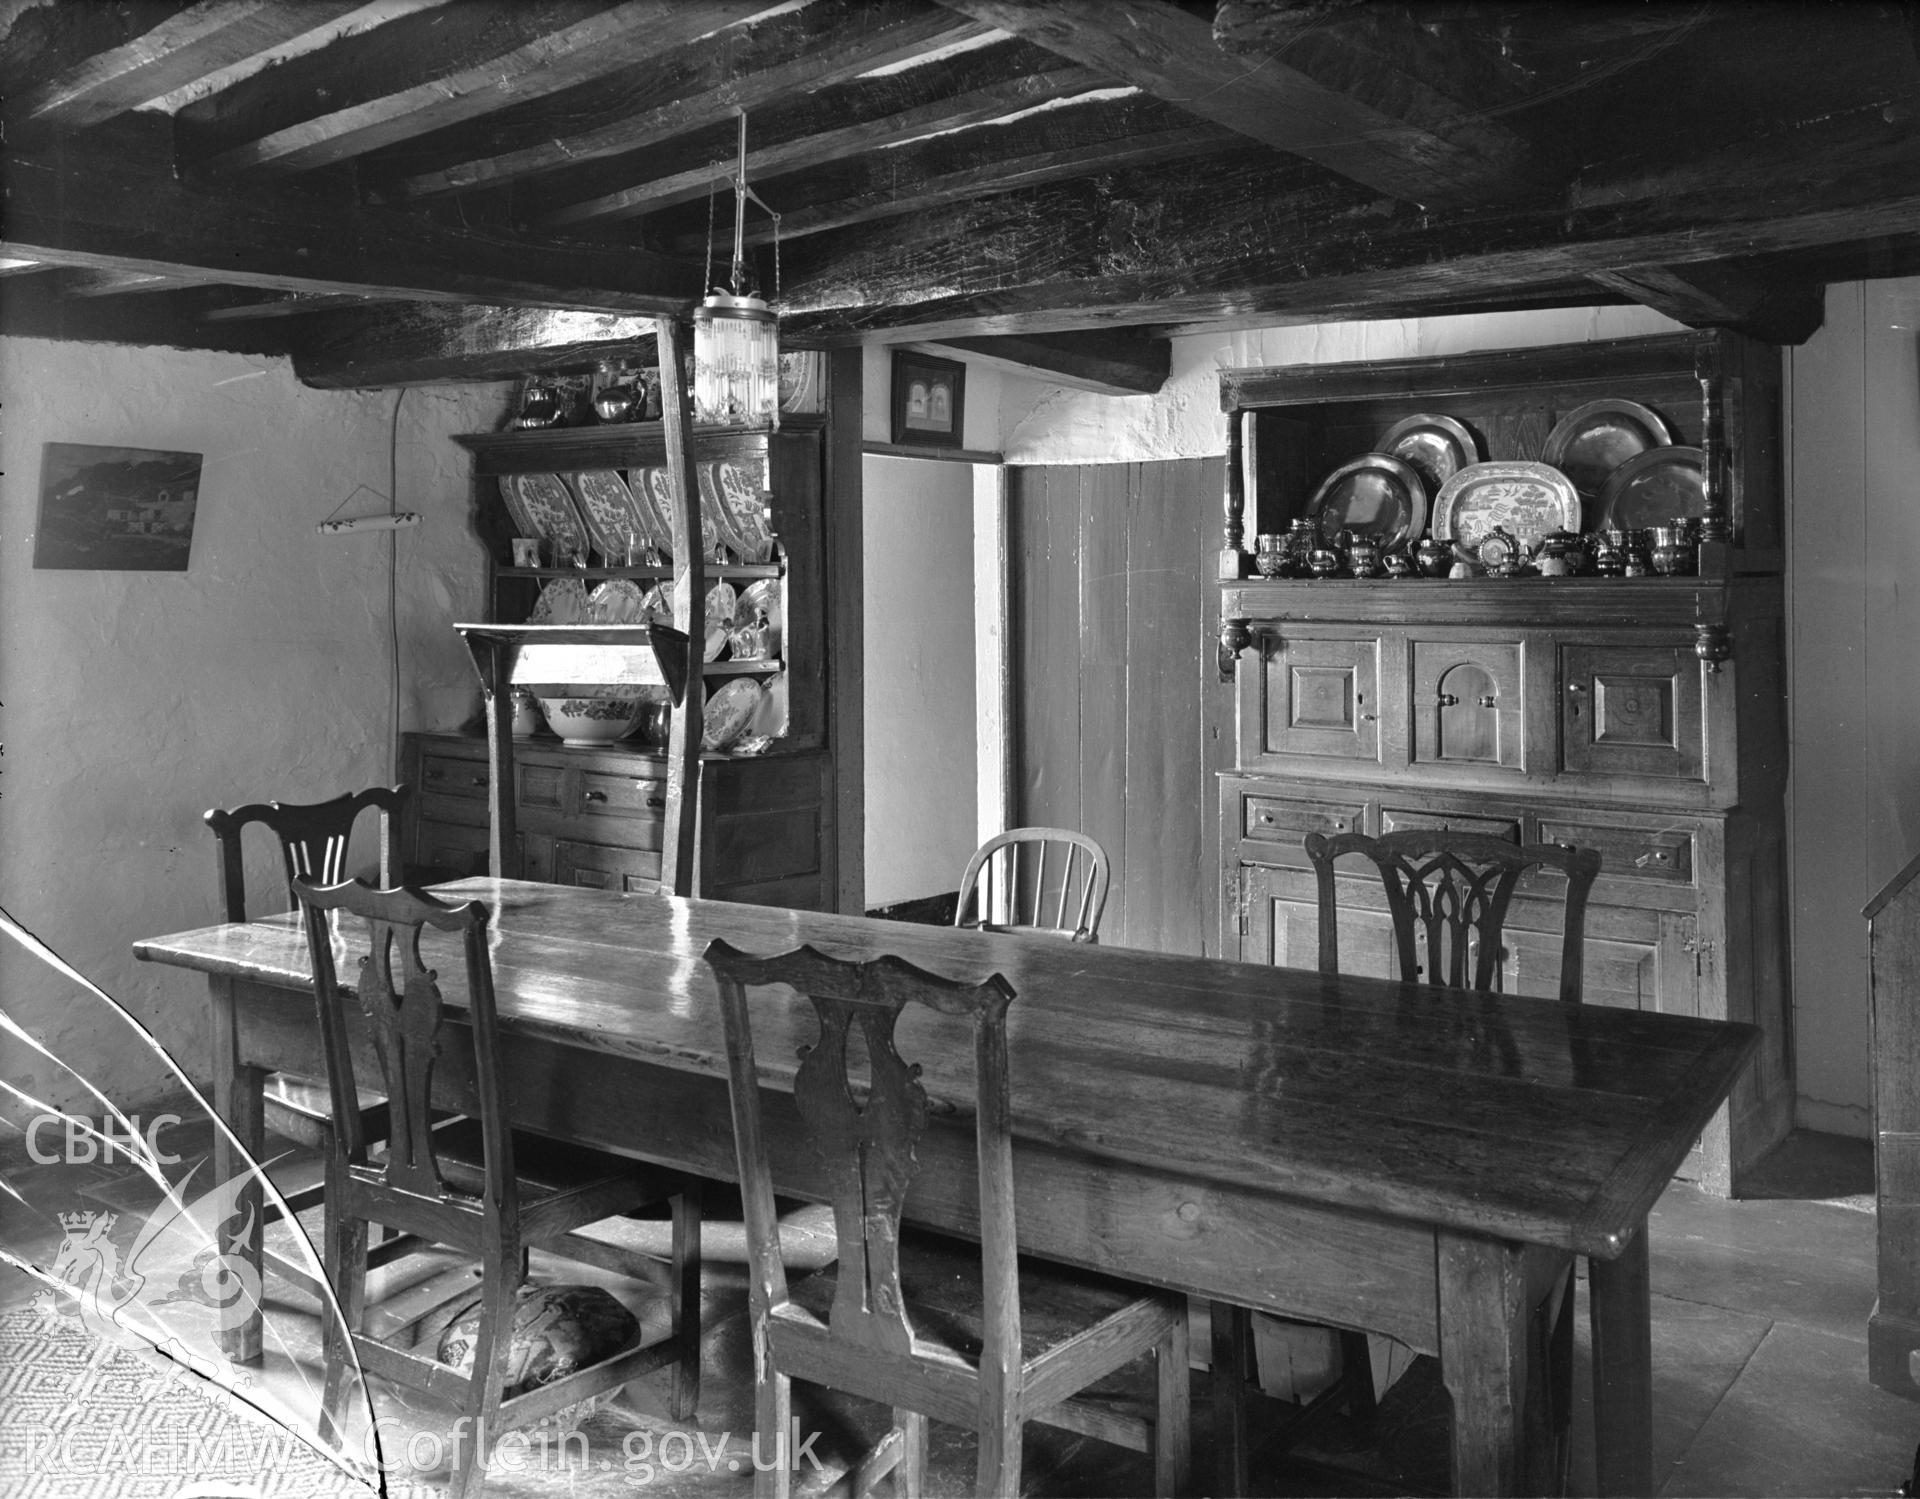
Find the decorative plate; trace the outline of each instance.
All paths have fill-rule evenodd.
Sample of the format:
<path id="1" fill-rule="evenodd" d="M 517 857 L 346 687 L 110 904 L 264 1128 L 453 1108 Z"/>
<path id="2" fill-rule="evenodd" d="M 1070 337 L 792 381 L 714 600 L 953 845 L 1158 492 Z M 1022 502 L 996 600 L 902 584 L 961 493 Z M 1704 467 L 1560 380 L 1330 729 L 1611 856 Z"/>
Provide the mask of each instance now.
<path id="1" fill-rule="evenodd" d="M 644 593 L 640 586 L 630 579 L 612 579 L 593 589 L 588 598 L 590 623 L 612 625 L 644 624 L 649 622 Z"/>
<path id="2" fill-rule="evenodd" d="M 669 581 L 664 581 L 646 590 L 643 600 L 643 609 L 649 622 L 657 622 L 671 627 L 673 622 L 673 584 Z"/>
<path id="3" fill-rule="evenodd" d="M 1425 482 L 1427 496 L 1430 500 L 1456 471 L 1482 459 L 1478 442 L 1469 430 L 1457 421 L 1444 415 L 1422 413 L 1411 416 L 1393 425 L 1376 444 L 1379 452 L 1401 459 L 1417 470 Z"/>
<path id="4" fill-rule="evenodd" d="M 747 733 L 754 738 L 776 739 L 786 735 L 789 726 L 788 707 L 788 684 L 786 675 L 782 673 L 769 679 L 764 683 L 760 701 L 747 727 Z"/>
<path id="5" fill-rule="evenodd" d="M 728 643 L 738 603 L 736 590 L 725 580 L 713 584 L 705 598 L 704 650 L 703 661 L 716 660 Z"/>
<path id="6" fill-rule="evenodd" d="M 1595 500 L 1618 465 L 1643 452 L 1672 443 L 1665 421 L 1647 407 L 1628 400 L 1602 399 L 1579 406 L 1560 420 L 1548 434 L 1540 459 L 1565 474 L 1585 501 Z"/>
<path id="7" fill-rule="evenodd" d="M 665 531 L 669 552 L 673 533 L 673 519 L 676 503 L 671 472 L 667 467 L 655 467 L 647 470 L 654 505 Z M 704 519 L 701 524 L 704 555 L 713 556 L 714 541 L 711 535 L 706 534 L 709 528 Z M 705 507 L 695 510 L 697 515 Z"/>
<path id="8" fill-rule="evenodd" d="M 702 748 L 714 751 L 727 749 L 743 735 L 760 702 L 762 690 L 758 682 L 749 677 L 734 677 L 722 683 L 709 694 L 703 717 Z"/>
<path id="9" fill-rule="evenodd" d="M 629 488 L 618 472 L 609 469 L 578 472 L 567 476 L 581 516 L 596 549 L 611 566 L 632 566 L 644 562 L 646 549 L 651 545 L 649 525 Z"/>
<path id="10" fill-rule="evenodd" d="M 594 623 L 593 613 L 586 587 L 580 579 L 571 576 L 551 580 L 543 586 L 527 619 L 527 623 L 537 625 L 569 625 Z"/>
<path id="11" fill-rule="evenodd" d="M 757 623 L 763 616 L 766 622 L 766 637 L 769 657 L 779 659 L 783 650 L 784 624 L 780 581 L 776 579 L 762 579 L 741 590 L 735 613 L 735 624 Z"/>
<path id="12" fill-rule="evenodd" d="M 1597 529 L 1637 529 L 1665 525 L 1677 517 L 1697 518 L 1707 513 L 1702 450 L 1692 446 L 1662 446 L 1631 456 L 1613 470 L 1599 496 Z"/>
<path id="13" fill-rule="evenodd" d="M 585 559 L 591 545 L 587 531 L 581 521 L 568 488 L 555 473 L 527 473 L 519 476 L 518 494 L 527 519 L 534 529 L 530 534 L 553 541 L 556 556 Z"/>
<path id="14" fill-rule="evenodd" d="M 715 547 L 724 547 L 742 560 L 747 560 L 749 545 L 738 532 L 728 506 L 722 497 L 716 475 L 719 463 L 703 462 L 695 465 L 701 502 L 701 513 L 710 555 L 719 556 Z"/>
<path id="15" fill-rule="evenodd" d="M 773 537 L 766 520 L 763 495 L 746 470 L 732 463 L 723 461 L 714 465 L 715 477 L 733 528 L 746 547 L 743 560 L 751 562 L 767 562 L 773 554 Z"/>
<path id="16" fill-rule="evenodd" d="M 1514 535 L 1530 558 L 1548 532 L 1558 529 L 1578 533 L 1581 522 L 1581 501 L 1572 483 L 1563 473 L 1541 462 L 1494 461 L 1472 464 L 1447 479 L 1434 503 L 1433 535 L 1452 544 L 1457 556 L 1470 563 L 1478 563 L 1478 547 L 1497 524 Z"/>
<path id="17" fill-rule="evenodd" d="M 497 485 L 517 535 L 523 538 L 538 540 L 544 539 L 544 533 L 538 529 L 523 503 L 519 486 L 519 476 L 512 474 L 497 475 Z"/>
<path id="18" fill-rule="evenodd" d="M 1323 541 L 1331 545 L 1344 528 L 1378 538 L 1384 551 L 1395 549 L 1418 539 L 1425 526 L 1428 506 L 1425 481 L 1418 470 L 1400 458 L 1378 453 L 1364 455 L 1340 466 L 1322 482 L 1305 510 Z"/>

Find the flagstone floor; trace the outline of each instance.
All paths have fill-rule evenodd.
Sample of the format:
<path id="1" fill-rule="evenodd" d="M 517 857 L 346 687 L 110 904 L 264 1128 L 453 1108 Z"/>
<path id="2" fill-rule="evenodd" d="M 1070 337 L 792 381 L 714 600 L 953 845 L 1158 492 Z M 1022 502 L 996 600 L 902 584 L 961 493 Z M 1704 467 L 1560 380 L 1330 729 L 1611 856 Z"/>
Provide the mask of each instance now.
<path id="1" fill-rule="evenodd" d="M 1864 1142 L 1796 1135 L 1767 1166 L 1757 1199 L 1726 1202 L 1677 1184 L 1659 1202 L 1651 1223 L 1658 1487 L 1662 1495 L 1894 1495 L 1911 1469 L 1920 1435 L 1920 1407 L 1874 1389 L 1867 1381 L 1864 1330 L 1873 1299 L 1874 1252 L 1870 1153 Z M 660 1390 L 647 1380 L 496 1457 L 486 1493 L 516 1499 L 611 1499 L 618 1495 L 742 1495 L 750 1490 L 751 1399 L 742 1265 L 710 1257 L 705 1270 L 703 1388 L 696 1423 L 680 1430 L 667 1420 Z M 1433 1493 L 1445 1487 L 1446 1404 L 1430 1361 L 1418 1359 L 1390 1393 L 1366 1442 L 1330 1420 L 1289 1454 L 1257 1453 L 1254 1486 L 1260 1495 Z M 7 1466 L 9 1422 L 25 1398 L 0 1381 L 0 1489 L 11 1499 L 116 1499 L 249 1492 L 243 1473 L 164 1471 L 164 1463 L 136 1464 L 121 1474 L 66 1475 Z M 1034 1429 L 1022 1486 L 1030 1494 L 1090 1495 L 1150 1492 L 1145 1460 L 1086 1439 Z M 828 1492 L 886 1417 L 877 1407 L 800 1390 L 795 1409 L 822 1467 L 802 1461 L 801 1492 Z M 129 1415 L 178 1396 L 141 1364 L 120 1355 L 89 1367 L 94 1397 L 66 1419 L 125 1425 L 124 1450 L 191 1419 Z M 49 1325 L 27 1276 L 0 1266 L 0 1370 L 36 1365 L 41 1389 L 78 1378 L 48 1352 Z M 433 1458 L 442 1418 L 383 1397 L 390 1494 L 424 1499 L 439 1489 Z M 272 1469 L 250 1479 L 261 1496 L 363 1492 L 270 1446 Z M 935 1425 L 931 1492 L 965 1494 L 972 1479 L 972 1436 Z M 289 1358 L 318 1364 L 318 1325 L 311 1304 L 270 1280 L 277 1324 L 289 1328 Z M 1583 1306 L 1576 1369 L 1574 1494 L 1593 1492 Z M 536 1261 L 536 1274 L 601 1283 L 645 1309 L 646 1288 L 595 1272 Z M 1195 1371 L 1196 1463 L 1201 1491 L 1211 1467 L 1204 1371 Z M 466 1270 L 448 1260 L 388 1293 L 421 1295 L 456 1284 Z"/>

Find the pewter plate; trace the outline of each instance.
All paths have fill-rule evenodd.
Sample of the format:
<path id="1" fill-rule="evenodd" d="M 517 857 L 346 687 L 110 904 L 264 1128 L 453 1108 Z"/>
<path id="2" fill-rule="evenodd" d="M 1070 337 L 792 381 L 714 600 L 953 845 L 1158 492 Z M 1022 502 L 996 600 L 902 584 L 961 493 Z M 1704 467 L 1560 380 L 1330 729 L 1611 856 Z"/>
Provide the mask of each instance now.
<path id="1" fill-rule="evenodd" d="M 1560 471 L 1544 463 L 1517 461 L 1488 461 L 1470 465 L 1453 475 L 1443 486 L 1434 505 L 1433 535 L 1452 544 L 1457 557 L 1477 564 L 1479 547 L 1497 525 L 1506 528 L 1532 556 L 1547 533 L 1556 529 L 1579 532 L 1582 510 L 1580 498 L 1572 482 Z"/>
<path id="2" fill-rule="evenodd" d="M 1377 445 L 1379 451 L 1407 462 L 1419 472 L 1426 484 L 1427 495 L 1430 500 L 1455 472 L 1481 459 L 1478 441 L 1460 422 L 1443 415 L 1422 413 L 1408 417 L 1389 428 Z"/>
<path id="3" fill-rule="evenodd" d="M 1641 453 L 1671 444 L 1671 435 L 1663 419 L 1647 407 L 1625 399 L 1603 399 L 1584 404 L 1564 416 L 1550 432 L 1541 452 L 1541 461 L 1565 473 L 1585 501 L 1591 502 L 1599 496 L 1613 472 L 1622 464 Z"/>
<path id="4" fill-rule="evenodd" d="M 1322 482 L 1305 510 L 1323 541 L 1330 545 L 1344 528 L 1377 538 L 1384 550 L 1394 550 L 1417 540 L 1426 524 L 1427 506 L 1426 484 L 1420 472 L 1407 461 L 1382 453 L 1366 454 L 1340 466 Z"/>
<path id="5" fill-rule="evenodd" d="M 1697 518 L 1707 513 L 1702 450 L 1692 446 L 1663 446 L 1634 455 L 1614 469 L 1599 497 L 1596 529 L 1631 530 L 1665 525 L 1679 517 Z"/>

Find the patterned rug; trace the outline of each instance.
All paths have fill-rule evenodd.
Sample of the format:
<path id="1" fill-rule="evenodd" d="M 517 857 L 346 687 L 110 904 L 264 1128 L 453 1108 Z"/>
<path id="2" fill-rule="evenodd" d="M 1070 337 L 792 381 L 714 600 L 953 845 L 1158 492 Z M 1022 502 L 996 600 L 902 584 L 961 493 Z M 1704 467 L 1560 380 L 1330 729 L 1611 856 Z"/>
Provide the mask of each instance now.
<path id="1" fill-rule="evenodd" d="M 0 1493 L 11 1499 L 334 1499 L 365 1499 L 373 1491 L 356 1483 L 295 1435 L 186 1376 L 157 1369 L 130 1352 L 97 1342 L 68 1317 L 28 1308 L 0 1314 Z"/>

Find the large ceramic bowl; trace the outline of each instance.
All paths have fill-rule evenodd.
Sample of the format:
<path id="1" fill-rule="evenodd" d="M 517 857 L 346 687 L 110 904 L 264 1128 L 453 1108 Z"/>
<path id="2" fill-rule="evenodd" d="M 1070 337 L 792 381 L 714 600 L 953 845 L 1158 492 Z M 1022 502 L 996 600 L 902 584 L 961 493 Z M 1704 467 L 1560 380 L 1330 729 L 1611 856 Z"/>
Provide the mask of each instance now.
<path id="1" fill-rule="evenodd" d="M 643 698 L 575 697 L 543 697 L 538 702 L 549 726 L 567 745 L 598 745 L 612 743 L 632 732 L 639 722 L 645 703 Z"/>

